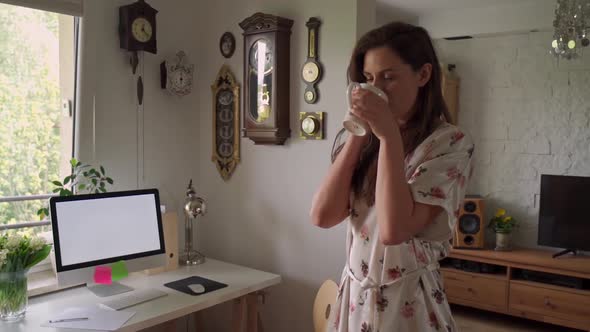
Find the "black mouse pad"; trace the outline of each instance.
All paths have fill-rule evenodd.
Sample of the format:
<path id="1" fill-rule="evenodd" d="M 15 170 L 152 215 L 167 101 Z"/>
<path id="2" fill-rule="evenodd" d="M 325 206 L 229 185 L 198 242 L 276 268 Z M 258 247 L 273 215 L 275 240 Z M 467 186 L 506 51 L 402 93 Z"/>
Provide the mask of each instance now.
<path id="1" fill-rule="evenodd" d="M 187 278 L 178 280 L 164 284 L 164 286 L 168 287 L 181 292 L 191 295 L 200 295 L 226 287 L 228 285 L 208 279 L 197 276 L 192 276 Z M 205 291 L 201 293 L 197 293 L 192 291 L 188 286 L 193 284 L 200 284 L 204 287 Z"/>

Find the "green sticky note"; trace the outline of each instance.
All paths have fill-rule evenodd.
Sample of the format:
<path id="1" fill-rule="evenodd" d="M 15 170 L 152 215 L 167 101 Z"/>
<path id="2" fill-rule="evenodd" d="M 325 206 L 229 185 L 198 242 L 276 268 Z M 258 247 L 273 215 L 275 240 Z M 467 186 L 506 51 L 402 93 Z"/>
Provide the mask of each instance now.
<path id="1" fill-rule="evenodd" d="M 125 264 L 122 260 L 117 262 L 113 263 L 109 266 L 111 266 L 112 276 L 112 281 L 115 281 L 120 280 L 128 276 L 128 272 Z"/>

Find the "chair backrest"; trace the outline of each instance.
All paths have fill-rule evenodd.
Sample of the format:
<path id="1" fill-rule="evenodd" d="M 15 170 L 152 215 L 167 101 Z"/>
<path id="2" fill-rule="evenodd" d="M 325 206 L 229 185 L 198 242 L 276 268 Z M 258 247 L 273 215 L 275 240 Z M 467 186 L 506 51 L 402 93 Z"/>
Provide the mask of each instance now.
<path id="1" fill-rule="evenodd" d="M 338 285 L 334 281 L 330 280 L 326 280 L 322 285 L 318 291 L 315 298 L 313 309 L 313 314 L 314 332 L 325 332 L 327 323 L 329 318 L 332 313 L 333 308 L 336 301 L 338 290 Z"/>

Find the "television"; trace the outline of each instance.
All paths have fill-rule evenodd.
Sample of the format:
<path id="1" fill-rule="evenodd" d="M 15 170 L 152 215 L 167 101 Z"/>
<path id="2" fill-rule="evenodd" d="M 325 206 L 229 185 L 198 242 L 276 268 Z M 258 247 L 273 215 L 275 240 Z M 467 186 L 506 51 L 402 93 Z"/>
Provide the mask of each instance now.
<path id="1" fill-rule="evenodd" d="M 117 283 L 107 285 L 94 283 L 95 267 L 123 261 L 128 272 L 132 272 L 166 265 L 165 248 L 158 189 L 145 189 L 143 190 L 124 191 L 57 197 L 50 197 L 50 209 L 55 255 L 58 286 L 67 286 L 87 283 L 88 288 L 98 296 L 108 296 L 132 290 L 127 286 Z"/>
<path id="2" fill-rule="evenodd" d="M 571 252 L 575 254 L 579 250 L 590 251 L 590 218 L 588 211 L 590 204 L 590 177 L 562 175 L 551 175 L 541 174 L 540 205 L 538 225 L 538 245 L 540 245 L 566 249 L 554 255 L 556 257 Z"/>

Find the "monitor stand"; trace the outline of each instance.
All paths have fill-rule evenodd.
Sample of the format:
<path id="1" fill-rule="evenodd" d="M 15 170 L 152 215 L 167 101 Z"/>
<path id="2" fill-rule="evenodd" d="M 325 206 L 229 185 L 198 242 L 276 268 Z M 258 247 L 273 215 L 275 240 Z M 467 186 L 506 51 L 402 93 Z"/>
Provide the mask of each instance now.
<path id="1" fill-rule="evenodd" d="M 570 252 L 574 254 L 572 255 L 577 255 L 577 250 L 575 249 L 565 249 L 565 250 L 558 252 L 552 255 L 553 258 L 556 258 L 563 255 L 570 253 Z"/>
<path id="2" fill-rule="evenodd" d="M 111 296 L 122 293 L 128 292 L 133 290 L 133 288 L 124 285 L 117 282 L 113 282 L 112 284 L 107 284 L 87 283 L 87 288 L 92 292 L 99 297 L 106 297 Z"/>

